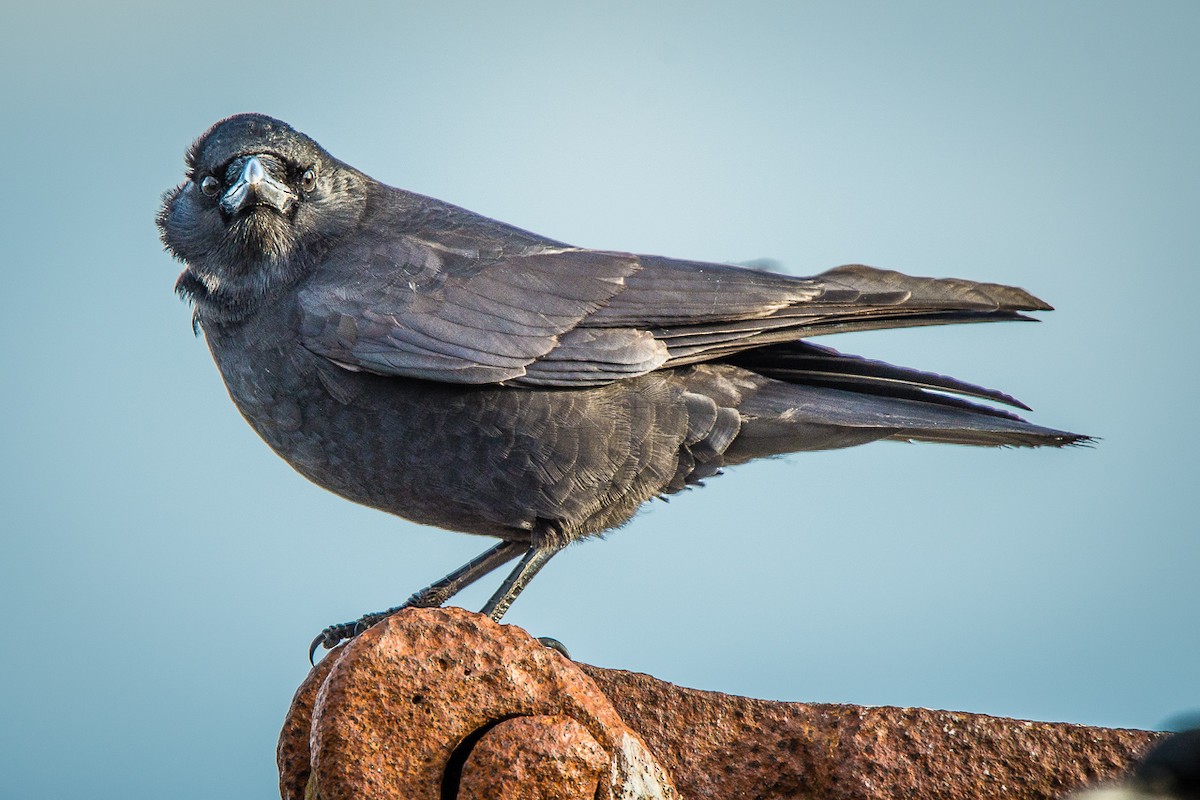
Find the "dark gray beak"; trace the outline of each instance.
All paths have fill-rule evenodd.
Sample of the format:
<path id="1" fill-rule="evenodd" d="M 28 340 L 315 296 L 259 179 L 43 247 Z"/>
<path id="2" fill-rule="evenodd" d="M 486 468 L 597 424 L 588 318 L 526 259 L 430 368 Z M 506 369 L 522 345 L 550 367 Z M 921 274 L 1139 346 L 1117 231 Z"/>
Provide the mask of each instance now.
<path id="1" fill-rule="evenodd" d="M 257 156 L 250 156 L 243 164 L 240 176 L 221 198 L 219 204 L 223 211 L 232 216 L 250 206 L 267 206 L 286 214 L 297 197 L 285 184 L 279 182 L 267 172 Z"/>

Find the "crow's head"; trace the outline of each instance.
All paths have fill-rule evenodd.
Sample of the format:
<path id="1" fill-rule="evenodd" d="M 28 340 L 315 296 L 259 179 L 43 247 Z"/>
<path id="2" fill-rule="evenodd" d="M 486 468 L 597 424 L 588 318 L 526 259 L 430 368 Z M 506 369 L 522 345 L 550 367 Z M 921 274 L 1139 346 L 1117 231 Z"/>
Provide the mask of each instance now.
<path id="1" fill-rule="evenodd" d="M 366 177 L 329 155 L 316 142 L 282 122 L 259 114 L 239 114 L 216 123 L 188 150 L 186 180 L 167 194 L 157 220 L 162 240 L 171 253 L 187 265 L 176 288 L 197 304 L 198 311 L 220 312 L 227 317 L 242 313 L 272 290 L 300 276 L 328 244 L 353 227 L 365 208 Z"/>

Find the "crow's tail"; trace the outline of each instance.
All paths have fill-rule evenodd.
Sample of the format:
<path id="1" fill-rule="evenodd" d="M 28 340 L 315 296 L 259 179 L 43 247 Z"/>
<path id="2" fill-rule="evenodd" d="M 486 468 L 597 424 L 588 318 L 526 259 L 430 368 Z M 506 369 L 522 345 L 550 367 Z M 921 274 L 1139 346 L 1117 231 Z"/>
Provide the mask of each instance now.
<path id="1" fill-rule="evenodd" d="M 754 391 L 745 393 L 737 407 L 743 421 L 739 435 L 726 454 L 727 464 L 789 451 L 839 448 L 882 439 L 940 442 L 968 445 L 1026 447 L 1086 444 L 1091 437 L 1035 425 L 1006 410 L 975 402 L 968 398 L 990 401 L 1028 410 L 1027 406 L 1009 395 L 950 377 L 848 355 L 807 342 L 793 342 L 747 351 L 728 360 L 761 376 Z"/>

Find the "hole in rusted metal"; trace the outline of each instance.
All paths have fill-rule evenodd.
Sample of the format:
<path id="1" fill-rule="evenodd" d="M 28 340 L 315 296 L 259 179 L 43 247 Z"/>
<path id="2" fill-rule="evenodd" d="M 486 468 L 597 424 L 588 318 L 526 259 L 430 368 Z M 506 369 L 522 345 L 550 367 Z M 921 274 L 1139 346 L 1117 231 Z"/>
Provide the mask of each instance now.
<path id="1" fill-rule="evenodd" d="M 463 769 L 473 749 L 482 737 L 495 727 L 503 722 L 526 715 L 514 714 L 498 718 L 477 729 L 466 736 L 455 749 L 447 760 L 441 785 L 441 800 L 456 800 L 459 791 Z"/>

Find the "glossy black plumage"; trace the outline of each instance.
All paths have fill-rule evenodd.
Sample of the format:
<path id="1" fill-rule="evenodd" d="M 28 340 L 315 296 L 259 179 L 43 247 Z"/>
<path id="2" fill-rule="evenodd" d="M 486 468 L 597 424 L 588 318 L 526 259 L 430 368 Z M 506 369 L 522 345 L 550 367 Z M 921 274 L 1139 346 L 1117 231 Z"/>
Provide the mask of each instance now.
<path id="1" fill-rule="evenodd" d="M 570 247 L 427 197 L 385 186 L 340 161 L 282 122 L 259 115 L 239 115 L 216 124 L 188 152 L 188 180 L 166 196 L 158 222 L 166 247 L 186 265 L 177 288 L 188 299 L 234 401 L 255 430 L 300 473 L 344 497 L 421 522 L 521 544 L 497 548 L 461 575 L 413 596 L 414 605 L 438 604 L 467 582 L 524 552 L 526 558 L 486 609 L 498 619 L 531 575 L 563 544 L 623 524 L 648 498 L 677 491 L 730 465 L 765 456 L 896 439 L 1013 446 L 1064 445 L 1082 440 L 1079 435 L 1037 426 L 967 397 L 1023 407 L 1008 395 L 954 379 L 850 356 L 803 341 L 815 335 L 867 329 L 1019 319 L 1050 307 L 1021 289 L 956 279 L 917 278 L 855 264 L 805 279 L 732 266 Z M 327 644 L 355 629 L 341 625 L 322 639 Z"/>

